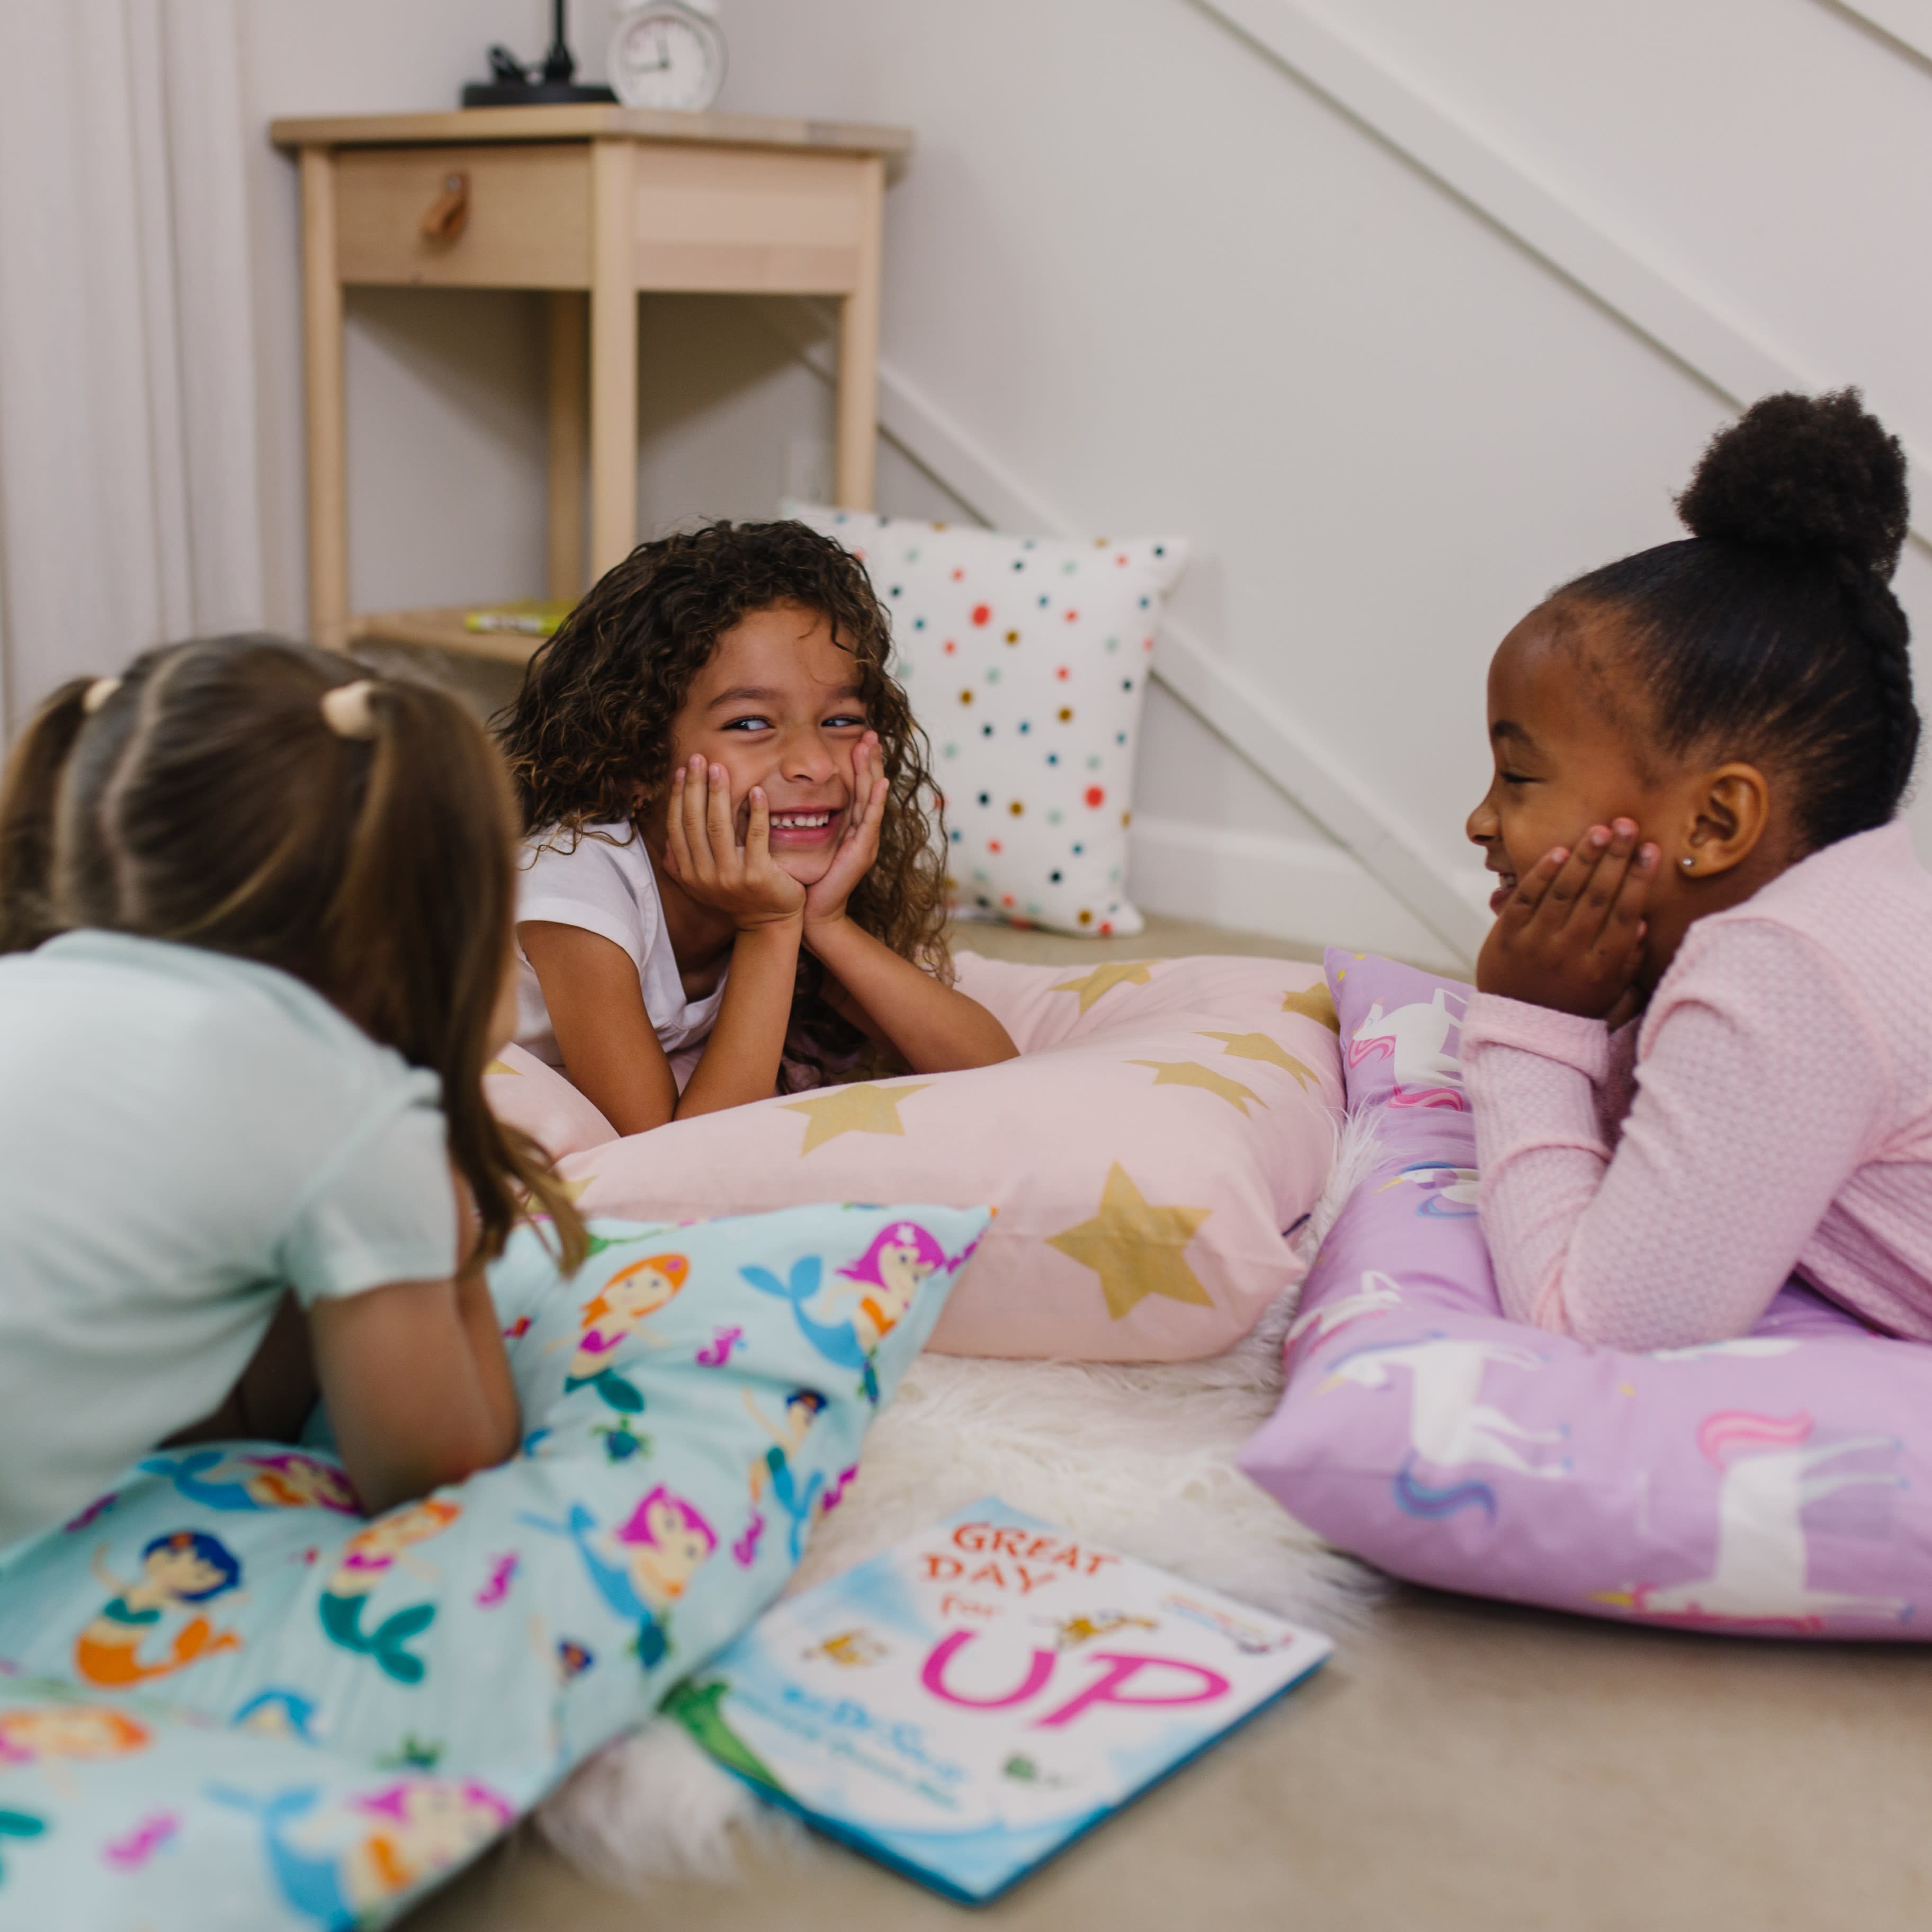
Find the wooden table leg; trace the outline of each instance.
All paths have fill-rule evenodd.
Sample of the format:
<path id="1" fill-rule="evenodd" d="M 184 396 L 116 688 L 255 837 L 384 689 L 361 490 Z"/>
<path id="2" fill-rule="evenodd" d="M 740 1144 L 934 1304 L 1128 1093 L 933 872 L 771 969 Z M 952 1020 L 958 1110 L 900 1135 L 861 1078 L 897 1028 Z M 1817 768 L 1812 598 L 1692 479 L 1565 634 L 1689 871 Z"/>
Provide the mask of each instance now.
<path id="1" fill-rule="evenodd" d="M 637 542 L 638 389 L 638 308 L 634 149 L 629 142 L 604 140 L 592 144 L 592 251 L 590 301 L 590 574 L 594 580 L 627 556 Z"/>
<path id="2" fill-rule="evenodd" d="M 574 602 L 582 596 L 584 587 L 589 388 L 588 302 L 584 294 L 576 290 L 556 290 L 548 295 L 548 596 L 556 602 Z"/>
<path id="3" fill-rule="evenodd" d="M 313 642 L 326 649 L 346 650 L 349 641 L 350 603 L 347 557 L 344 298 L 338 270 L 333 150 L 310 146 L 300 150 L 299 175 L 302 217 L 304 386 L 306 416 L 310 628 Z"/>
<path id="4" fill-rule="evenodd" d="M 868 156 L 859 162 L 860 212 L 860 261 L 856 283 L 842 302 L 840 321 L 837 395 L 835 490 L 838 505 L 848 508 L 870 509 L 874 505 L 876 453 L 878 374 L 884 163 L 880 157 Z"/>

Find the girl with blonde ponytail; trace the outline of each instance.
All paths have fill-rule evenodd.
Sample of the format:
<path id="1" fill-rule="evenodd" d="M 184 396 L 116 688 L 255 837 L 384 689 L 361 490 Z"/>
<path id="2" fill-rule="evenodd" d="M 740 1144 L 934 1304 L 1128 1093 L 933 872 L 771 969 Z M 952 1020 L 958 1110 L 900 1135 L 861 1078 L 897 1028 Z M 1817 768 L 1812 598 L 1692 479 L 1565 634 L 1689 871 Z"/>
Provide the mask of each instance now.
<path id="1" fill-rule="evenodd" d="M 118 679 L 77 680 L 53 694 L 14 748 L 0 803 L 0 1546 L 71 1513 L 146 1449 L 214 1436 L 292 1438 L 320 1393 L 363 1505 L 378 1511 L 505 1458 L 519 1439 L 518 1408 L 481 1264 L 498 1252 L 528 1197 L 552 1217 L 567 1265 L 581 1257 L 583 1230 L 536 1148 L 497 1123 L 482 1102 L 482 1071 L 512 1030 L 515 813 L 502 767 L 481 730 L 452 698 L 374 676 L 348 658 L 265 638 L 238 637 L 151 650 Z"/>

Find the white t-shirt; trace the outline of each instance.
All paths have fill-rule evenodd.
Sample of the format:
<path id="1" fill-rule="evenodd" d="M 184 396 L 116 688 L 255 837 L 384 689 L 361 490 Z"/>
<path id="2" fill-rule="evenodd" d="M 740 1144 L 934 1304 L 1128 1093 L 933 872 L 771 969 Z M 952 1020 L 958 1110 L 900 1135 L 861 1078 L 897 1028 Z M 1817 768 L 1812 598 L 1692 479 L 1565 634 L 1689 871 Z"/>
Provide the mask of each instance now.
<path id="1" fill-rule="evenodd" d="M 398 1281 L 446 1278 L 455 1266 L 457 1226 L 439 1079 L 370 1038 L 311 988 L 278 970 L 202 949 L 98 931 L 78 931 L 0 961 L 0 1546 L 71 1515 L 103 1492 L 132 1460 L 221 1403 L 260 1346 L 285 1288 L 305 1306 Z"/>
<path id="2" fill-rule="evenodd" d="M 586 826 L 572 850 L 569 832 L 539 834 L 526 842 L 520 862 L 517 918 L 519 922 L 542 921 L 576 926 L 599 934 L 621 948 L 637 968 L 646 1011 L 668 1058 L 700 1045 L 713 1028 L 723 998 L 724 980 L 702 1000 L 687 1000 L 664 916 L 656 877 L 645 846 L 631 825 L 614 823 Z M 561 1069 L 562 1060 L 536 975 L 519 947 L 518 1042 L 547 1064 Z"/>

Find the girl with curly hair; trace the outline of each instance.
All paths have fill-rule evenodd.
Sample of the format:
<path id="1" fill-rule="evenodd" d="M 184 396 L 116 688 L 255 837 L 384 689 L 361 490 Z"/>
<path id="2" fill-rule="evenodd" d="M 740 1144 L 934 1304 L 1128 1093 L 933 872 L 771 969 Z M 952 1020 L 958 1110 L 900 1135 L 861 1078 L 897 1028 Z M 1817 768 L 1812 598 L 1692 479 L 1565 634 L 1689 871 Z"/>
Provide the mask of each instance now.
<path id="1" fill-rule="evenodd" d="M 602 580 L 530 663 L 519 695 L 496 722 L 518 793 L 526 840 L 518 905 L 520 1043 L 567 1076 L 624 1135 L 796 1088 L 906 1070 L 929 1072 L 992 1064 L 1016 1051 L 1000 1022 L 949 983 L 939 802 L 905 694 L 889 669 L 890 626 L 860 564 L 836 543 L 797 523 L 718 523 L 641 545 Z"/>
<path id="2" fill-rule="evenodd" d="M 1678 507 L 1690 536 L 1604 566 L 1559 589 L 1503 640 L 1488 677 L 1495 780 L 1467 825 L 1500 882 L 1460 1042 L 1482 1168 L 1478 1208 L 1505 1310 L 1516 1318 L 1625 1350 L 1698 1346 L 1746 1333 L 1793 1273 L 1882 1330 L 1932 1341 L 1932 884 L 1898 816 L 1919 747 L 1906 617 L 1889 585 L 1908 527 L 1904 454 L 1850 392 L 1766 398 L 1712 442 Z"/>

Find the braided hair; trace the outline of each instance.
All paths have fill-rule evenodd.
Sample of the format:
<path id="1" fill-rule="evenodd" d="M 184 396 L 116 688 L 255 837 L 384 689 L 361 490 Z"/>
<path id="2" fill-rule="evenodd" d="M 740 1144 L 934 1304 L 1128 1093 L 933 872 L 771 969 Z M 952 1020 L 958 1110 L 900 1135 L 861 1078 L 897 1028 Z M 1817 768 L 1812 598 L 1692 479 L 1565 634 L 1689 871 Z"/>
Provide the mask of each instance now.
<path id="1" fill-rule="evenodd" d="M 1908 527 L 1908 496 L 1904 449 L 1849 388 L 1816 398 L 1787 393 L 1764 398 L 1711 442 L 1676 506 L 1690 537 L 1628 556 L 1579 577 L 1555 594 L 1553 604 L 1611 614 L 1621 621 L 1622 646 L 1646 694 L 1656 748 L 1673 760 L 1711 754 L 1748 758 L 1776 770 L 1792 785 L 1795 829 L 1808 851 L 1886 824 L 1896 814 L 1911 782 L 1921 736 L 1909 654 L 1910 625 L 1890 584 Z"/>

